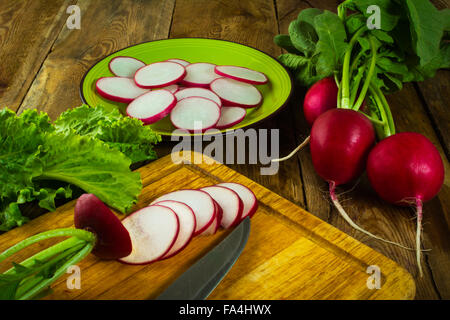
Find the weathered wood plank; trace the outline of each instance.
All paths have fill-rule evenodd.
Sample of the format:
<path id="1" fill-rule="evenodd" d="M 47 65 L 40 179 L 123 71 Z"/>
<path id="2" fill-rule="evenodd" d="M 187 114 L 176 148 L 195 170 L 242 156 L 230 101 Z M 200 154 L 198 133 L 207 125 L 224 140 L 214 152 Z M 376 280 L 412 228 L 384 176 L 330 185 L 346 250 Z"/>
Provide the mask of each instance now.
<path id="1" fill-rule="evenodd" d="M 63 29 L 32 85 L 21 106 L 20 111 L 26 108 L 35 108 L 49 113 L 51 118 L 55 118 L 66 109 L 80 105 L 79 84 L 84 74 L 91 65 L 111 53 L 127 46 L 145 41 L 163 38 L 168 36 L 174 4 L 173 0 L 166 1 L 122 0 L 109 1 L 106 5 L 103 1 L 84 0 L 77 2 L 81 10 L 81 30 L 75 30 Z"/>
<path id="2" fill-rule="evenodd" d="M 1 63 L 0 74 L 0 108 L 7 107 L 16 111 L 23 99 L 41 65 L 58 35 L 68 16 L 66 12 L 67 7 L 77 1 L 73 0 L 41 1 L 31 0 L 2 0 L 0 4 L 0 59 Z"/>

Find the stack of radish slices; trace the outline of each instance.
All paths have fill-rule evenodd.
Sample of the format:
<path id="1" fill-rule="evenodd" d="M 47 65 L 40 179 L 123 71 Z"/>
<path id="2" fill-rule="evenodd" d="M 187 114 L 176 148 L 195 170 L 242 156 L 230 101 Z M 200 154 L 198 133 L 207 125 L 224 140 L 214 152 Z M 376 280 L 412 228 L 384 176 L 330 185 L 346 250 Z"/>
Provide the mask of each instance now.
<path id="1" fill-rule="evenodd" d="M 109 64 L 109 69 L 116 77 L 102 77 L 96 81 L 96 90 L 101 96 L 109 100 L 128 104 L 127 113 L 130 117 L 141 119 L 145 124 L 152 124 L 164 118 L 170 114 L 170 119 L 174 127 L 191 132 L 204 132 L 209 129 L 215 128 L 221 130 L 229 128 L 241 122 L 247 114 L 247 109 L 257 107 L 262 103 L 263 97 L 261 93 L 255 85 L 262 85 L 268 82 L 266 75 L 260 72 L 243 67 L 226 65 L 217 65 L 203 62 L 191 63 L 181 59 L 173 59 L 147 64 L 137 59 L 130 57 L 119 56 L 112 59 Z"/>
<path id="2" fill-rule="evenodd" d="M 124 227 L 128 230 L 132 244 L 131 254 L 119 260 L 128 264 L 146 264 L 171 257 L 178 253 L 185 248 L 193 237 L 199 235 L 211 235 L 215 233 L 222 227 L 227 229 L 238 225 L 244 218 L 253 216 L 258 206 L 256 197 L 250 189 L 238 183 L 222 183 L 198 189 L 187 189 L 175 191 L 161 196 L 155 200 L 147 207 L 133 213 L 122 221 Z"/>

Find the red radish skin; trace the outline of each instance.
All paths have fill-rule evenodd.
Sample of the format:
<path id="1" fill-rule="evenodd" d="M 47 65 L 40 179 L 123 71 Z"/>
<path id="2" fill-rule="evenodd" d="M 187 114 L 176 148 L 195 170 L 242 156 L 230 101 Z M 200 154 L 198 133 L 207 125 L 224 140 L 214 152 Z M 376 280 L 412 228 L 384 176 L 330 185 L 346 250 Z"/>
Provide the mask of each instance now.
<path id="1" fill-rule="evenodd" d="M 117 56 L 110 60 L 108 65 L 109 71 L 116 76 L 121 77 L 133 78 L 136 71 L 140 68 L 146 65 L 145 63 L 138 59 L 132 57 L 122 56 Z"/>
<path id="2" fill-rule="evenodd" d="M 132 250 L 132 243 L 129 233 L 124 227 L 121 222 L 107 206 L 93 194 L 82 194 L 77 201 L 74 210 L 74 223 L 76 228 L 86 230 L 96 234 L 97 240 L 92 253 L 102 259 L 118 259 L 129 255 Z"/>
<path id="3" fill-rule="evenodd" d="M 147 93 L 149 90 L 140 88 L 136 85 L 132 79 L 124 77 L 101 77 L 96 82 L 96 90 L 98 94 L 104 98 L 115 102 L 126 103 L 130 103 L 135 99 L 143 94 Z"/>
<path id="4" fill-rule="evenodd" d="M 229 78 L 235 80 L 251 84 L 258 85 L 262 85 L 268 83 L 268 78 L 264 73 L 257 71 L 244 67 L 233 66 L 227 65 L 223 65 L 219 66 L 216 66 L 214 70 L 218 75 Z"/>
<path id="5" fill-rule="evenodd" d="M 156 62 L 145 66 L 137 70 L 134 76 L 134 80 L 137 86 L 146 89 L 151 89 L 165 87 L 176 83 L 185 77 L 186 73 L 186 70 L 184 66 L 180 64 L 175 62 L 164 61 L 162 62 Z"/>
<path id="6" fill-rule="evenodd" d="M 377 144 L 372 150 L 369 155 L 367 163 L 367 175 L 372 186 L 379 196 L 387 202 L 398 205 L 415 205 L 417 213 L 416 254 L 418 267 L 421 276 L 424 274 L 421 266 L 421 244 L 420 244 L 422 224 L 422 207 L 424 202 L 428 201 L 437 195 L 443 184 L 445 175 L 443 162 L 437 149 L 426 137 L 420 134 L 411 132 L 405 132 L 396 134 L 386 138 Z"/>
<path id="7" fill-rule="evenodd" d="M 237 193 L 231 189 L 221 186 L 210 186 L 200 189 L 203 191 L 207 192 L 218 204 L 221 207 L 223 215 L 221 222 L 221 226 L 227 229 L 232 227 L 239 223 L 241 219 L 242 214 L 244 207 L 243 203 L 241 199 Z"/>
<path id="8" fill-rule="evenodd" d="M 220 183 L 215 186 L 224 187 L 230 189 L 236 192 L 241 199 L 243 203 L 243 210 L 239 221 L 237 222 L 240 223 L 247 216 L 251 218 L 256 212 L 258 207 L 258 202 L 255 194 L 247 187 L 241 184 L 233 182 L 226 183 Z"/>
<path id="9" fill-rule="evenodd" d="M 128 116 L 139 119 L 145 124 L 151 124 L 160 120 L 169 114 L 176 105 L 177 101 L 173 93 L 167 90 L 163 89 L 154 90 L 140 96 L 131 102 L 128 106 L 126 110 Z"/>

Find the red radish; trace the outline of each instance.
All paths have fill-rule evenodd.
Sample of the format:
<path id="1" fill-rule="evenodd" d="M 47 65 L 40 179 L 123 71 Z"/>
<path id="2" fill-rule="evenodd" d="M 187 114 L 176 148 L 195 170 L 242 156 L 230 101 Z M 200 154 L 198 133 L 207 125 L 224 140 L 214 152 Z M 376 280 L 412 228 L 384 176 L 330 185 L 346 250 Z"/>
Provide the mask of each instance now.
<path id="1" fill-rule="evenodd" d="M 122 77 L 133 78 L 136 71 L 146 65 L 144 62 L 135 58 L 123 56 L 117 56 L 110 60 L 109 65 L 109 69 L 115 76 Z"/>
<path id="2" fill-rule="evenodd" d="M 122 222 L 124 226 L 129 232 L 133 246 L 132 252 L 127 256 L 120 259 L 119 261 L 129 264 L 147 264 L 161 259 L 173 246 L 177 238 L 179 231 L 179 221 L 175 212 L 167 207 L 154 205 L 137 211 L 125 218 Z"/>
<path id="3" fill-rule="evenodd" d="M 248 216 L 251 218 L 255 213 L 257 211 L 258 205 L 257 199 L 254 193 L 248 188 L 242 185 L 242 184 L 230 182 L 231 183 L 222 183 L 215 185 L 219 187 L 224 187 L 236 192 L 242 201 L 243 203 L 243 208 L 242 213 L 240 219 L 238 223 Z"/>
<path id="4" fill-rule="evenodd" d="M 406 248 L 401 245 L 374 235 L 355 224 L 345 211 L 339 202 L 335 192 L 336 186 L 347 183 L 359 177 L 364 171 L 368 155 L 375 143 L 375 134 L 374 129 L 369 119 L 360 113 L 349 109 L 333 109 L 325 112 L 316 119 L 311 130 L 310 148 L 312 161 L 316 173 L 329 183 L 329 190 L 332 202 L 343 218 L 355 229 L 377 239 Z"/>
<path id="5" fill-rule="evenodd" d="M 180 190 L 169 193 L 159 197 L 152 202 L 152 204 L 166 200 L 170 200 L 177 201 L 184 203 L 190 207 L 193 211 L 196 219 L 196 226 L 195 230 L 194 235 L 198 235 L 209 227 L 213 222 L 216 216 L 216 210 L 213 199 L 205 192 L 198 190 L 191 190 L 187 189 L 185 190 Z"/>
<path id="6" fill-rule="evenodd" d="M 170 119 L 173 125 L 177 128 L 190 131 L 191 132 L 203 132 L 214 127 L 219 120 L 221 112 L 220 110 L 220 106 L 212 100 L 201 97 L 190 97 L 179 100 L 171 112 Z"/>
<path id="7" fill-rule="evenodd" d="M 196 222 L 194 213 L 190 207 L 183 203 L 175 201 L 171 201 L 162 201 L 155 204 L 166 207 L 167 207 L 173 210 L 176 214 L 179 220 L 180 226 L 179 232 L 175 243 L 169 251 L 161 259 L 166 259 L 171 257 L 175 255 L 187 246 L 192 238 L 195 230 Z"/>
<path id="8" fill-rule="evenodd" d="M 367 174 L 372 186 L 380 197 L 386 201 L 399 205 L 415 205 L 417 210 L 416 255 L 419 270 L 421 277 L 423 273 L 421 265 L 421 252 L 420 245 L 422 222 L 422 204 L 437 195 L 443 184 L 445 175 L 443 162 L 437 149 L 426 137 L 420 134 L 411 132 L 405 132 L 392 135 L 379 142 L 372 150 L 369 155 L 367 163 Z"/>
<path id="9" fill-rule="evenodd" d="M 129 255 L 132 250 L 132 244 L 130 236 L 128 232 L 124 227 L 121 222 L 107 206 L 93 194 L 82 194 L 79 198 L 76 203 L 74 210 L 74 223 L 76 228 L 83 229 L 94 233 L 98 238 L 92 253 L 98 257 L 104 259 L 118 259 Z"/>
<path id="10" fill-rule="evenodd" d="M 215 127 L 220 130 L 226 129 L 234 126 L 235 125 L 239 123 L 245 118 L 246 114 L 246 110 L 245 108 L 237 107 L 222 107 L 221 110 L 221 115 L 219 120 Z"/>
<path id="11" fill-rule="evenodd" d="M 252 108 L 257 106 L 261 104 L 262 100 L 262 95 L 258 89 L 252 85 L 247 83 L 240 82 L 232 79 L 226 78 L 220 78 L 213 81 L 210 86 L 211 90 L 215 93 L 222 99 L 223 105 L 232 106 L 237 106 L 245 108 Z"/>
<path id="12" fill-rule="evenodd" d="M 215 66 L 215 72 L 219 75 L 232 79 L 239 81 L 244 82 L 251 84 L 259 85 L 264 84 L 268 82 L 268 78 L 264 73 L 247 68 L 243 67 L 233 66 L 227 65 Z"/>
<path id="13" fill-rule="evenodd" d="M 204 88 L 190 87 L 192 88 L 186 88 L 178 91 L 175 95 L 178 101 L 188 97 L 194 97 L 192 96 L 203 97 L 212 100 L 218 104 L 219 106 L 223 106 L 221 100 L 215 93 L 208 89 Z"/>
<path id="14" fill-rule="evenodd" d="M 178 91 L 179 91 L 179 86 L 176 84 L 174 84 L 172 85 L 160 88 L 154 89 L 152 90 L 155 90 L 164 89 L 169 91 L 174 94 Z"/>
<path id="15" fill-rule="evenodd" d="M 200 87 L 204 87 L 208 88 L 211 82 L 216 79 L 221 77 L 215 73 L 214 69 L 216 65 L 208 63 L 193 63 L 186 66 L 186 75 L 180 83 L 187 86 Z"/>
<path id="16" fill-rule="evenodd" d="M 131 102 L 128 106 L 126 112 L 130 117 L 139 119 L 145 123 L 143 124 L 150 124 L 158 121 L 163 118 L 170 113 L 175 106 L 177 102 L 175 97 L 170 91 L 164 89 L 151 91 L 140 96 Z"/>
<path id="17" fill-rule="evenodd" d="M 136 98 L 143 94 L 149 92 L 149 90 L 140 88 L 134 83 L 133 79 L 122 77 L 105 77 L 99 78 L 96 82 L 96 90 L 99 94 L 101 96 L 109 100 L 117 102 L 128 103 L 132 102 Z"/>
<path id="18" fill-rule="evenodd" d="M 137 86 L 147 89 L 158 88 L 168 86 L 176 83 L 180 80 L 183 79 L 186 73 L 185 67 L 178 63 L 172 62 L 164 61 L 150 64 L 141 68 L 137 70 L 134 76 L 134 80 Z"/>
<path id="19" fill-rule="evenodd" d="M 178 63 L 186 67 L 186 66 L 190 64 L 191 63 L 187 61 L 182 59 L 170 59 L 166 60 L 166 61 Z"/>
<path id="20" fill-rule="evenodd" d="M 200 189 L 203 191 L 207 192 L 218 204 L 222 209 L 222 215 L 221 226 L 225 228 L 229 228 L 235 226 L 241 219 L 242 214 L 244 207 L 243 203 L 241 199 L 237 193 L 231 189 L 225 187 L 219 186 L 210 186 Z"/>
<path id="21" fill-rule="evenodd" d="M 222 209 L 218 204 L 215 200 L 214 203 L 216 211 L 216 215 L 213 223 L 204 231 L 199 235 L 212 235 L 216 233 L 219 229 L 220 228 L 223 215 L 223 213 Z"/>

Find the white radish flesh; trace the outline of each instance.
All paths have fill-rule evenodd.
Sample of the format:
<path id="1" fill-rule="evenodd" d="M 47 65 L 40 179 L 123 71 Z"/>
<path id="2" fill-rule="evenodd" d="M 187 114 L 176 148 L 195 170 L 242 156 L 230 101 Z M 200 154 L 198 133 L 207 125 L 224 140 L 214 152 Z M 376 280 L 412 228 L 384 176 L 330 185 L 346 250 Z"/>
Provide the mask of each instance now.
<path id="1" fill-rule="evenodd" d="M 246 110 L 245 108 L 237 107 L 225 107 L 225 106 L 221 108 L 221 116 L 218 122 L 215 127 L 220 130 L 229 128 L 239 123 L 245 118 L 246 114 Z"/>
<path id="2" fill-rule="evenodd" d="M 138 97 L 150 91 L 149 90 L 140 88 L 134 83 L 133 79 L 122 77 L 104 77 L 98 79 L 96 83 L 96 90 L 100 96 L 112 101 L 125 103 L 129 103 Z"/>
<path id="3" fill-rule="evenodd" d="M 185 67 L 178 63 L 172 62 L 164 61 L 150 64 L 141 68 L 136 72 L 134 76 L 134 80 L 137 86 L 148 89 L 165 87 L 176 83 L 180 80 L 183 79 L 186 73 Z"/>
<path id="4" fill-rule="evenodd" d="M 146 124 L 150 124 L 155 122 L 163 118 L 170 113 L 173 108 L 176 104 L 176 98 L 171 92 L 167 90 L 162 89 L 152 91 L 140 96 L 131 102 L 128 106 L 126 112 L 130 117 L 135 118 L 142 120 Z"/>
<path id="5" fill-rule="evenodd" d="M 237 106 L 245 108 L 250 108 L 258 106 L 262 101 L 262 95 L 258 89 L 251 84 L 240 82 L 232 79 L 226 78 L 221 78 L 213 81 L 210 86 L 211 90 L 219 96 L 222 100 L 223 105 L 232 106 Z"/>
<path id="6" fill-rule="evenodd" d="M 179 220 L 180 226 L 178 235 L 175 243 L 169 251 L 161 259 L 166 259 L 171 257 L 175 255 L 179 252 L 186 247 L 192 238 L 195 230 L 196 222 L 194 213 L 190 207 L 183 203 L 175 201 L 171 201 L 167 200 L 156 203 L 156 205 L 167 207 L 173 210 L 176 214 Z"/>
<path id="7" fill-rule="evenodd" d="M 240 184 L 231 182 L 229 183 L 221 183 L 216 185 L 218 186 L 225 187 L 230 189 L 236 192 L 241 199 L 243 203 L 243 209 L 240 221 L 241 221 L 248 216 L 251 218 L 254 214 L 258 208 L 258 204 L 257 199 L 254 193 L 248 188 Z"/>
<path id="8" fill-rule="evenodd" d="M 122 222 L 124 226 L 128 231 L 130 235 L 132 243 L 132 253 L 126 257 L 120 259 L 119 261 L 129 264 L 147 264 L 161 259 L 171 248 L 174 244 L 177 238 L 179 230 L 179 221 L 177 216 L 174 211 L 166 207 L 156 205 L 147 207 L 135 212 L 129 216 L 125 218 Z"/>
<path id="9" fill-rule="evenodd" d="M 172 85 L 160 88 L 152 89 L 155 90 L 164 89 L 169 91 L 174 94 L 179 91 L 179 86 L 177 84 L 173 84 L 175 85 Z"/>
<path id="10" fill-rule="evenodd" d="M 133 78 L 137 70 L 145 66 L 145 63 L 135 58 L 122 56 L 119 56 L 112 59 L 109 63 L 109 68 L 112 73 L 116 76 L 121 77 Z"/>
<path id="11" fill-rule="evenodd" d="M 186 67 L 186 66 L 190 64 L 191 63 L 187 61 L 182 59 L 170 59 L 166 60 L 166 61 L 178 63 Z"/>
<path id="12" fill-rule="evenodd" d="M 193 63 L 186 66 L 186 75 L 181 83 L 187 86 L 202 87 L 209 87 L 210 83 L 214 80 L 220 77 L 222 77 L 215 73 L 214 68 L 215 70 L 216 65 L 208 63 Z"/>
<path id="13" fill-rule="evenodd" d="M 222 215 L 221 226 L 225 228 L 230 228 L 237 224 L 241 219 L 242 213 L 244 208 L 243 203 L 241 199 L 237 193 L 231 189 L 225 187 L 219 186 L 210 186 L 200 189 L 203 191 L 208 193 L 218 204 L 222 209 Z"/>
<path id="14" fill-rule="evenodd" d="M 268 82 L 268 79 L 264 73 L 243 67 L 224 65 L 215 67 L 215 72 L 219 75 L 239 81 L 259 85 L 264 84 Z"/>
<path id="15" fill-rule="evenodd" d="M 191 132 L 203 132 L 215 126 L 220 117 L 220 108 L 218 104 L 211 100 L 200 97 L 188 97 L 177 102 L 170 115 L 170 119 L 172 123 L 176 128 L 190 131 Z"/>
<path id="16" fill-rule="evenodd" d="M 196 222 L 196 228 L 193 235 L 198 235 L 209 227 L 213 222 L 215 218 L 216 214 L 216 210 L 213 199 L 205 192 L 197 190 L 179 190 L 164 195 L 154 200 L 152 204 L 163 201 L 168 200 L 178 201 L 184 203 L 190 207 L 193 211 L 195 216 Z"/>
<path id="17" fill-rule="evenodd" d="M 191 87 L 189 88 L 185 88 L 178 91 L 177 91 L 175 95 L 178 101 L 188 97 L 192 97 L 196 96 L 199 97 L 203 97 L 212 100 L 218 104 L 219 106 L 223 106 L 221 100 L 215 93 L 208 89 L 204 88 L 195 87 Z"/>

